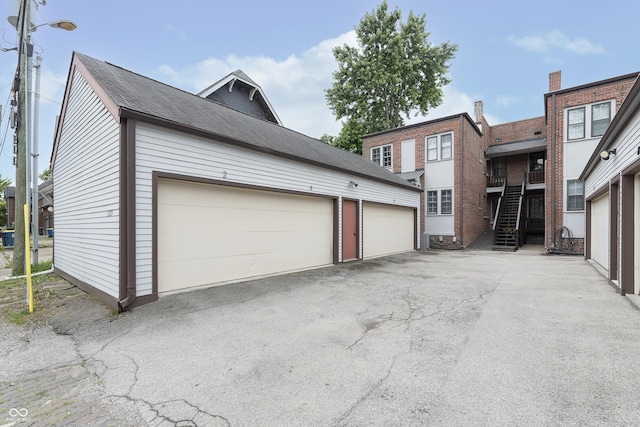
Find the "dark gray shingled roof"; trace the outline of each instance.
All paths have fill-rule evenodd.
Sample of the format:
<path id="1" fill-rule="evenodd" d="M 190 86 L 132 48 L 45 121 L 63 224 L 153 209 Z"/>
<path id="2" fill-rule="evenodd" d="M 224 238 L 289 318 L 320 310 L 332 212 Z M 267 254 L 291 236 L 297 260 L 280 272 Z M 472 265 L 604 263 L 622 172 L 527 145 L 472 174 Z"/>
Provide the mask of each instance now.
<path id="1" fill-rule="evenodd" d="M 82 63 L 117 106 L 123 109 L 149 116 L 180 126 L 202 131 L 214 138 L 218 136 L 264 152 L 296 159 L 403 187 L 416 190 L 411 184 L 362 156 L 344 151 L 315 139 L 267 121 L 258 119 L 192 94 L 113 65 L 75 52 L 76 57 Z"/>
<path id="2" fill-rule="evenodd" d="M 521 141 L 492 145 L 487 149 L 485 154 L 487 158 L 498 157 L 509 155 L 523 154 L 546 150 L 546 139 L 540 138 L 541 139 L 536 139 Z"/>

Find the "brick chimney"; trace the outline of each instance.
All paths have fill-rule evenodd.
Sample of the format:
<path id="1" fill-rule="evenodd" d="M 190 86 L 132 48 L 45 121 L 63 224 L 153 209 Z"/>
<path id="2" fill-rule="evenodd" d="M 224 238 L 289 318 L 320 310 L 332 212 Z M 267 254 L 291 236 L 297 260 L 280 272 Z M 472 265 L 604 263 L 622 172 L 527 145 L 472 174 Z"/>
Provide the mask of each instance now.
<path id="1" fill-rule="evenodd" d="M 557 71 L 549 74 L 549 92 L 552 92 L 557 91 L 561 89 L 561 71 Z"/>
<path id="2" fill-rule="evenodd" d="M 482 121 L 483 115 L 483 101 L 476 101 L 474 105 L 475 118 L 475 122 L 479 125 Z"/>

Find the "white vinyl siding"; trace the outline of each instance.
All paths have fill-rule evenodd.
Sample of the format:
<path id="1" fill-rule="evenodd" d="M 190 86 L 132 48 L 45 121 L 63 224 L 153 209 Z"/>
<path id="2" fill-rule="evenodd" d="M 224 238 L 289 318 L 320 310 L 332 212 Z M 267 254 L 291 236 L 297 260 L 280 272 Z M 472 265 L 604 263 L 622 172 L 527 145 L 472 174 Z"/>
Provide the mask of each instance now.
<path id="1" fill-rule="evenodd" d="M 152 290 L 152 172 L 156 171 L 252 185 L 261 187 L 288 190 L 315 195 L 325 195 L 402 206 L 419 207 L 421 193 L 361 177 L 241 148 L 237 146 L 162 128 L 139 122 L 136 127 L 136 179 L 137 277 L 138 295 L 149 295 Z M 357 182 L 358 187 L 349 187 L 349 181 Z"/>
<path id="2" fill-rule="evenodd" d="M 119 296 L 119 126 L 81 75 L 76 71 L 69 96 L 53 172 L 55 179 L 55 266 L 62 271 L 95 288 L 115 298 Z"/>

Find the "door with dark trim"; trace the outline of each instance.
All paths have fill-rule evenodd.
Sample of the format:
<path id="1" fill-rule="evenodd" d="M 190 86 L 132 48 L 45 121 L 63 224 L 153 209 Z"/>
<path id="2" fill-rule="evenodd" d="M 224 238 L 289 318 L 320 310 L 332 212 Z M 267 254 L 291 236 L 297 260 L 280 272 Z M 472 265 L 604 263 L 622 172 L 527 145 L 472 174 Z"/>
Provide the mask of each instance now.
<path id="1" fill-rule="evenodd" d="M 358 259 L 358 244 L 357 246 L 358 238 L 357 227 L 358 223 L 357 219 L 358 209 L 358 201 L 343 200 L 342 225 L 342 254 L 343 261 Z"/>

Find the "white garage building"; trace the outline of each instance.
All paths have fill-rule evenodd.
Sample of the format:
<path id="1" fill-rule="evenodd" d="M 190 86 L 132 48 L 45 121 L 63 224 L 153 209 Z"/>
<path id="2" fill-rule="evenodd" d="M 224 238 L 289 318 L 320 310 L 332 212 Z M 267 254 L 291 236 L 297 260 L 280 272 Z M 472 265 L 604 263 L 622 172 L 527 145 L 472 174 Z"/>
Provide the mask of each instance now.
<path id="1" fill-rule="evenodd" d="M 584 181 L 586 222 L 585 256 L 600 266 L 613 286 L 622 294 L 640 294 L 640 80 L 636 81 L 616 114 L 579 178 Z"/>
<path id="2" fill-rule="evenodd" d="M 102 61 L 74 53 L 52 154 L 56 219 L 54 261 L 56 273 L 120 310 L 157 300 L 162 293 L 232 282 L 418 249 L 420 190 L 362 156 L 351 154 L 268 121 L 264 121 Z"/>

